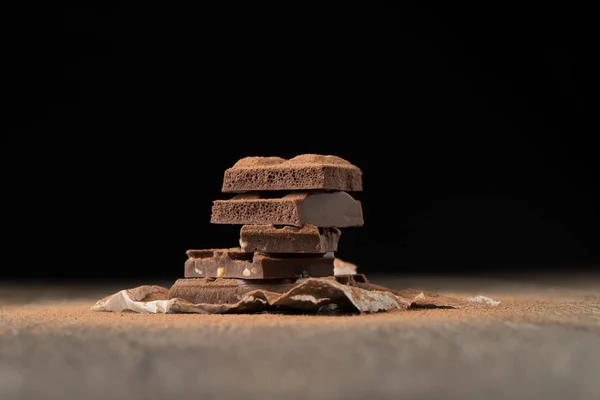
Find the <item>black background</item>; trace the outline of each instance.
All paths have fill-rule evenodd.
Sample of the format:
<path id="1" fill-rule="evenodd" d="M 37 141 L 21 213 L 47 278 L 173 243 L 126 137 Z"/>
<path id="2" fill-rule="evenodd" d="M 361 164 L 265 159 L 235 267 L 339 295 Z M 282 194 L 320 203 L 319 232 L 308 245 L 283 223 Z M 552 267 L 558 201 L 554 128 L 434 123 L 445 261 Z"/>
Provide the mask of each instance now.
<path id="1" fill-rule="evenodd" d="M 364 192 L 352 193 L 363 202 L 365 226 L 343 230 L 338 257 L 357 263 L 362 272 L 458 273 L 475 274 L 484 271 L 542 272 L 581 268 L 598 269 L 600 226 L 595 137 L 598 131 L 591 109 L 594 48 L 585 10 L 466 9 L 408 8 L 349 14 L 339 11 L 305 15 L 288 11 L 217 13 L 211 10 L 182 9 L 163 4 L 159 7 L 109 6 L 28 11 L 12 32 L 6 53 L 10 127 L 2 145 L 5 254 L 12 256 L 1 267 L 0 278 L 47 279 L 177 278 L 182 275 L 186 249 L 237 246 L 239 226 L 213 225 L 209 223 L 212 200 L 230 197 L 220 192 L 223 171 L 243 156 L 293 156 L 305 153 L 335 154 L 352 162 L 363 170 Z"/>

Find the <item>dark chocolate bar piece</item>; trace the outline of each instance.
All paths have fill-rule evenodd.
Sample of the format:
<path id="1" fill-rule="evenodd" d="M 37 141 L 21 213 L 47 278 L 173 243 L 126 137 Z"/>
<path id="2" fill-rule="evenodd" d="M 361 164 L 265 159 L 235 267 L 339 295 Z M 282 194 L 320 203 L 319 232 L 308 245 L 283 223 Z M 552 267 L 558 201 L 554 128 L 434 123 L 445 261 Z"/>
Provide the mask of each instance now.
<path id="1" fill-rule="evenodd" d="M 191 279 L 178 279 L 169 291 L 169 299 L 178 298 L 182 299 L 194 304 L 208 303 L 209 304 L 232 304 L 237 302 L 241 299 L 243 295 L 254 290 L 263 290 L 276 293 L 284 293 L 292 289 L 296 284 L 294 279 L 283 279 L 263 280 L 247 281 L 239 279 L 203 279 L 193 278 Z"/>
<path id="2" fill-rule="evenodd" d="M 310 253 L 321 254 L 337 251 L 338 242 L 341 234 L 340 230 L 334 227 L 330 228 L 319 228 L 313 225 L 306 224 L 302 228 L 291 226 L 255 225 L 243 225 L 240 232 L 240 245 L 242 249 L 247 252 L 282 253 Z"/>
<path id="3" fill-rule="evenodd" d="M 267 225 L 291 225 L 300 227 L 306 224 L 310 224 L 319 227 L 340 227 L 362 226 L 364 223 L 361 203 L 346 192 L 339 191 L 337 192 L 323 192 L 317 193 L 299 192 L 291 193 L 281 198 L 260 198 L 260 194 L 239 194 L 228 200 L 217 200 L 213 202 L 211 219 L 211 223 L 218 224 L 239 224 L 244 225 L 248 224 Z"/>
<path id="4" fill-rule="evenodd" d="M 250 279 L 271 279 L 332 276 L 334 267 L 334 258 L 333 254 L 322 256 L 308 255 L 310 256 L 293 255 L 278 256 L 246 252 L 239 248 L 225 249 L 187 250 L 188 259 L 185 263 L 185 278 L 227 278 Z"/>
<path id="5" fill-rule="evenodd" d="M 222 189 L 223 193 L 241 193 L 251 191 L 264 191 L 277 190 L 281 191 L 304 190 L 362 191 L 362 172 L 358 167 L 339 157 L 330 155 L 304 154 L 288 160 L 278 157 L 247 157 L 240 160 L 232 167 L 225 171 Z"/>

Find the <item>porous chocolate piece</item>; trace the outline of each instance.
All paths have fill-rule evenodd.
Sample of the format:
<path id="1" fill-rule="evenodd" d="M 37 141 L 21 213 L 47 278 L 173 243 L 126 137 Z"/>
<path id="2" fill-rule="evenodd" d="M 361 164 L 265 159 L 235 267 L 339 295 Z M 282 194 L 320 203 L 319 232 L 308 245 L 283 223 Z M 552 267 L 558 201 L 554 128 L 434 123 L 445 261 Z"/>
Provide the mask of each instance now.
<path id="1" fill-rule="evenodd" d="M 362 191 L 362 170 L 340 157 L 329 155 L 303 154 L 288 160 L 278 157 L 247 157 L 240 160 L 232 167 L 225 171 L 222 189 L 224 193 L 239 193 L 251 191 L 259 191 L 282 190 L 286 191 L 297 190 L 317 190 Z"/>
<path id="2" fill-rule="evenodd" d="M 242 249 L 247 252 L 282 253 L 325 253 L 337 251 L 338 242 L 341 234 L 340 230 L 336 228 L 319 228 L 313 225 L 306 225 L 302 227 L 286 226 L 260 225 L 243 225 L 240 232 L 240 245 Z"/>
<path id="3" fill-rule="evenodd" d="M 294 279 L 279 279 L 247 281 L 240 279 L 200 279 L 178 279 L 169 291 L 169 299 L 178 298 L 182 299 L 194 304 L 208 303 L 209 304 L 232 304 L 237 302 L 241 299 L 243 295 L 254 290 L 263 290 L 276 293 L 284 293 L 292 289 L 296 284 Z"/>
<path id="4" fill-rule="evenodd" d="M 217 200 L 213 202 L 212 210 L 211 223 L 221 224 L 291 225 L 300 227 L 308 223 L 320 227 L 340 227 L 362 226 L 364 222 L 361 203 L 345 192 L 339 191 L 337 192 L 322 192 L 318 193 L 302 192 L 291 193 L 281 198 L 260 198 L 260 194 L 239 194 L 228 200 Z"/>
<path id="5" fill-rule="evenodd" d="M 227 278 L 250 279 L 271 279 L 332 276 L 334 265 L 334 255 L 320 256 L 310 255 L 306 256 L 298 255 L 267 255 L 263 253 L 248 253 L 239 248 L 229 249 L 188 250 L 187 254 L 189 258 L 185 263 L 185 278 Z"/>

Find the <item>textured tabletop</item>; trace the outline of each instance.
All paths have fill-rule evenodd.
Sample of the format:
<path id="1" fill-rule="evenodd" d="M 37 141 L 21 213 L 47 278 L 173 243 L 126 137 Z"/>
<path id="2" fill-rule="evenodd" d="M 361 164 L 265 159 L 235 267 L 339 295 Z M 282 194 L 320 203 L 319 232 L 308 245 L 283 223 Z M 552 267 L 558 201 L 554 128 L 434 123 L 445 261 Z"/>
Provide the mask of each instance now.
<path id="1" fill-rule="evenodd" d="M 417 288 L 456 297 L 483 295 L 501 302 L 498 306 L 466 309 L 422 309 L 383 314 L 342 316 L 234 315 L 153 315 L 102 313 L 88 311 L 95 301 L 132 284 L 36 286 L 0 284 L 0 399 L 106 399 L 243 398 L 304 399 L 308 398 L 501 399 L 595 399 L 600 398 L 600 283 L 599 277 L 512 278 L 384 277 L 370 276 L 373 282 L 396 288 Z"/>

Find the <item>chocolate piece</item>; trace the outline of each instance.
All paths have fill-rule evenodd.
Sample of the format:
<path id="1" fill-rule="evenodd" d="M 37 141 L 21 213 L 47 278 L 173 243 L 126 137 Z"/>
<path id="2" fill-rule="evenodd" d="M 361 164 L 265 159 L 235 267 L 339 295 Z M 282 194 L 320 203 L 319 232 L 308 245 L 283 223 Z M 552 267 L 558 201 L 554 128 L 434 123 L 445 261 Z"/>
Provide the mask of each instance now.
<path id="1" fill-rule="evenodd" d="M 316 226 L 307 224 L 300 228 L 292 226 L 288 226 L 276 227 L 272 225 L 243 225 L 240 232 L 240 245 L 242 249 L 247 252 L 282 253 L 325 253 L 337 251 L 338 240 L 341 234 L 340 230 L 336 228 L 317 228 Z"/>
<path id="2" fill-rule="evenodd" d="M 187 250 L 187 254 L 189 258 L 185 263 L 185 278 L 201 278 L 205 277 L 216 278 L 264 279 L 271 279 L 333 276 L 334 256 L 304 256 L 298 255 L 276 256 L 259 253 L 248 253 L 239 248 L 225 249 Z"/>
<path id="3" fill-rule="evenodd" d="M 179 298 L 194 304 L 233 304 L 241 300 L 243 295 L 255 290 L 261 290 L 274 293 L 282 294 L 287 292 L 306 280 L 304 278 L 296 280 L 292 279 L 249 280 L 237 279 L 206 279 L 192 278 L 190 279 L 178 279 L 169 291 L 169 299 Z M 368 281 L 364 275 L 358 274 L 359 275 L 335 276 L 334 278 L 337 282 L 345 285 L 364 288 L 368 289 Z"/>
<path id="4" fill-rule="evenodd" d="M 283 279 L 263 280 L 247 281 L 240 279 L 199 279 L 178 279 L 169 291 L 169 299 L 178 298 L 183 299 L 191 303 L 196 304 L 206 303 L 211 304 L 232 304 L 237 302 L 241 299 L 243 295 L 254 290 L 263 290 L 276 293 L 284 293 L 290 290 L 296 285 L 295 280 Z"/>
<path id="5" fill-rule="evenodd" d="M 213 202 L 212 210 L 211 223 L 218 224 L 226 224 L 291 225 L 300 227 L 308 223 L 320 227 L 341 227 L 362 226 L 364 222 L 361 203 L 345 192 L 319 193 L 301 193 L 291 193 L 281 198 L 260 198 L 259 194 L 239 194 L 228 200 L 217 200 Z"/>
<path id="6" fill-rule="evenodd" d="M 240 193 L 249 191 L 292 190 L 316 190 L 362 191 L 362 170 L 345 160 L 336 156 L 327 155 L 303 154 L 288 160 L 278 157 L 247 157 L 240 160 L 232 167 L 225 171 L 222 189 L 223 193 Z"/>

